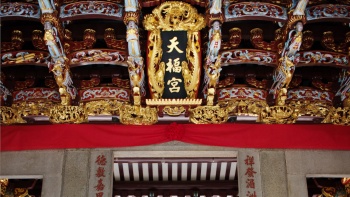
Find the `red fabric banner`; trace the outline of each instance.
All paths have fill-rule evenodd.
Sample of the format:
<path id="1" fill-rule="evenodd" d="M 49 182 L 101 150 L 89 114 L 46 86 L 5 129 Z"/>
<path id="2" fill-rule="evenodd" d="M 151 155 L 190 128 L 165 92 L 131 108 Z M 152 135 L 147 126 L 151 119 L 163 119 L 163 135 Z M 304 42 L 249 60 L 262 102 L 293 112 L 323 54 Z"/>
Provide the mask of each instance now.
<path id="1" fill-rule="evenodd" d="M 113 124 L 104 125 L 100 124 L 67 124 L 45 125 L 21 125 L 1 126 L 1 151 L 29 150 L 50 149 L 81 148 L 111 148 L 146 145 L 156 144 L 176 140 L 192 144 L 245 148 L 311 149 L 346 150 L 350 150 L 350 127 L 325 124 L 311 125 L 299 125 L 295 124 L 291 125 L 283 124 L 279 125 L 251 124 L 232 124 L 210 125 L 180 124 L 173 123 L 166 125 L 138 126 L 129 126 Z"/>

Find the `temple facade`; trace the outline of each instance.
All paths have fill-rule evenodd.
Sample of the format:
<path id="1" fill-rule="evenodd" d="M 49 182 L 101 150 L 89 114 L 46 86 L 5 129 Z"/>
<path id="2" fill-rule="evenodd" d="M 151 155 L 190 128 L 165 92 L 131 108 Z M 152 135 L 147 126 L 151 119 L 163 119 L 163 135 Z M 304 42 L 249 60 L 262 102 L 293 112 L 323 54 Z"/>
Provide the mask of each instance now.
<path id="1" fill-rule="evenodd" d="M 0 80 L 1 128 L 1 196 L 14 197 L 42 196 L 87 197 L 132 197 L 210 196 L 245 197 L 307 197 L 350 196 L 350 59 L 350 0 L 273 0 L 255 1 L 233 0 L 196 0 L 176 1 L 154 0 L 117 0 L 95 1 L 65 0 L 2 0 L 0 13 L 1 21 L 1 76 Z"/>

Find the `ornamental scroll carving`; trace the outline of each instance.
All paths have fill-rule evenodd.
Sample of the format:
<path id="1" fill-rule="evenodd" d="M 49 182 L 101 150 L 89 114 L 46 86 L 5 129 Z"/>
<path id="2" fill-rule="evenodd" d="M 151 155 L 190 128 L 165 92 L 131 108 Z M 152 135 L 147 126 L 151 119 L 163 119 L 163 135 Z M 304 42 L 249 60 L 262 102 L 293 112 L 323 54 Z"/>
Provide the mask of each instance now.
<path id="1" fill-rule="evenodd" d="M 147 63 L 148 67 L 149 84 L 152 97 L 156 99 L 162 98 L 166 84 L 164 82 L 164 77 L 166 73 L 166 64 L 161 62 L 163 54 L 162 43 L 161 32 L 168 31 L 176 32 L 177 31 L 186 31 L 187 35 L 187 45 L 185 54 L 186 54 L 187 61 L 183 61 L 179 67 L 181 74 L 182 74 L 184 87 L 188 98 L 196 98 L 199 84 L 201 63 L 200 56 L 200 30 L 205 27 L 205 20 L 203 16 L 199 14 L 196 9 L 189 4 L 182 2 L 177 2 L 169 1 L 162 4 L 153 10 L 151 14 L 145 16 L 144 21 L 144 25 L 146 30 L 150 31 L 149 36 Z"/>
<path id="2" fill-rule="evenodd" d="M 286 21 L 287 19 L 287 9 L 283 7 L 276 5 L 268 3 L 260 2 L 243 2 L 239 3 L 235 3 L 230 5 L 228 3 L 225 7 L 225 20 L 228 21 L 239 20 L 246 19 L 252 17 L 257 17 L 257 16 L 276 21 Z"/>
<path id="3" fill-rule="evenodd" d="M 110 2 L 98 1 L 79 1 L 81 2 L 77 2 L 65 5 L 61 7 L 60 18 L 63 20 L 68 20 L 72 18 L 77 18 L 86 15 L 93 15 L 96 17 L 103 17 L 109 18 L 113 20 L 120 20 L 122 16 L 122 6 L 118 4 Z"/>
<path id="4" fill-rule="evenodd" d="M 13 2 L 15 3 L 9 2 L 11 3 L 2 3 L 2 5 L 0 7 L 0 16 L 1 18 L 10 17 L 22 17 L 35 19 L 39 19 L 40 17 L 40 10 L 39 6 L 34 4 L 29 3 L 25 3 Z"/>

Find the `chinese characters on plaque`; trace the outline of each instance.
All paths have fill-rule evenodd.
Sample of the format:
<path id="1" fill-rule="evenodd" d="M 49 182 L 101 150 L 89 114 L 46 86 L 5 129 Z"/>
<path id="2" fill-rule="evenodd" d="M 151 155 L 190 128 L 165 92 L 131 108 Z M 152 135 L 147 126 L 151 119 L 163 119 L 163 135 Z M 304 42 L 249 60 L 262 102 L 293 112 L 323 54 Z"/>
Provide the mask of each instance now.
<path id="1" fill-rule="evenodd" d="M 95 162 L 98 166 L 97 170 L 96 171 L 95 176 L 97 180 L 97 184 L 94 186 L 96 193 L 96 197 L 102 197 L 104 196 L 104 192 L 103 191 L 105 187 L 104 181 L 105 175 L 105 167 L 107 162 L 106 158 L 103 154 L 99 154 L 101 155 L 98 155 L 95 161 Z"/>
<path id="2" fill-rule="evenodd" d="M 187 61 L 186 55 L 187 39 L 187 31 L 161 31 L 162 45 L 162 49 L 163 53 L 162 57 L 161 62 L 165 64 L 164 88 L 163 98 L 186 98 L 187 94 L 184 85 L 184 79 L 182 75 L 182 63 Z"/>
<path id="3" fill-rule="evenodd" d="M 249 197 L 257 197 L 257 195 L 255 189 L 255 174 L 257 173 L 254 169 L 255 164 L 254 160 L 254 156 L 249 156 L 248 154 L 245 160 L 244 160 L 246 168 L 245 174 L 244 175 L 246 186 L 247 191 L 246 196 Z"/>

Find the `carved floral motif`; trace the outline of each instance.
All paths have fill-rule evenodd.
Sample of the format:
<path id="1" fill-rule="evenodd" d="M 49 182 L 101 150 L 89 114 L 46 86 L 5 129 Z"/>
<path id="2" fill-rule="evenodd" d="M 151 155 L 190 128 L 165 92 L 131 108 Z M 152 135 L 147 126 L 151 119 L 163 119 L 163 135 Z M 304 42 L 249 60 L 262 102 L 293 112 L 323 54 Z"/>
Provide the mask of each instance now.
<path id="1" fill-rule="evenodd" d="M 11 3 L 2 3 L 0 7 L 0 16 L 1 18 L 6 17 L 24 17 L 38 19 L 40 18 L 40 9 L 38 5 L 27 3 L 21 3 L 17 2 L 13 3 L 9 2 Z"/>
<path id="2" fill-rule="evenodd" d="M 189 109 L 190 113 L 190 120 L 192 123 L 199 124 L 216 124 L 225 123 L 228 119 L 228 112 L 229 110 L 225 108 L 221 108 L 221 107 L 217 105 L 215 106 L 199 106 L 193 109 Z"/>
<path id="3" fill-rule="evenodd" d="M 226 88 L 218 90 L 217 94 L 218 98 L 218 102 L 219 101 L 234 99 L 251 99 L 263 101 L 265 100 L 267 95 L 267 92 L 268 91 L 255 88 L 247 87 L 234 87 L 230 88 Z"/>
<path id="4" fill-rule="evenodd" d="M 63 20 L 67 20 L 67 18 L 78 17 L 78 16 L 89 15 L 106 16 L 112 19 L 116 19 L 118 20 L 122 19 L 122 6 L 118 4 L 110 2 L 100 1 L 81 1 L 77 2 L 65 5 L 62 6 L 60 16 Z"/>
<path id="5" fill-rule="evenodd" d="M 14 91 L 12 95 L 13 95 L 13 101 L 14 103 L 26 101 L 35 101 L 42 100 L 54 102 L 60 102 L 60 96 L 58 92 L 56 90 L 48 88 L 31 88 L 27 89 L 18 91 Z"/>
<path id="6" fill-rule="evenodd" d="M 54 107 L 50 109 L 50 112 L 49 121 L 53 123 L 80 123 L 87 122 L 88 119 L 86 118 L 88 117 L 83 107 L 79 106 L 54 106 Z"/>
<path id="7" fill-rule="evenodd" d="M 299 58 L 299 61 L 298 66 L 309 64 L 318 64 L 325 65 L 330 64 L 344 67 L 348 67 L 347 66 L 349 62 L 349 58 L 348 56 L 344 54 L 331 52 L 325 51 L 303 51 L 305 52 L 300 52 L 296 54 L 296 58 Z"/>
<path id="8" fill-rule="evenodd" d="M 114 85 L 121 88 L 129 89 L 130 87 L 130 80 L 128 79 L 123 79 L 119 77 L 115 76 L 113 76 L 112 79 L 113 86 Z"/>
<path id="9" fill-rule="evenodd" d="M 26 121 L 22 119 L 21 115 L 22 114 L 18 113 L 17 109 L 16 109 L 9 107 L 4 106 L 0 106 L 0 112 L 1 114 L 0 119 L 0 123 L 3 124 L 7 124 L 22 123 L 26 123 Z"/>
<path id="10" fill-rule="evenodd" d="M 277 21 L 283 21 L 287 20 L 287 12 L 286 8 L 276 5 L 268 3 L 258 2 L 240 2 L 242 3 L 238 3 L 230 5 L 225 6 L 225 15 L 226 21 L 239 20 L 245 20 L 248 18 L 252 18 L 257 19 L 257 17 L 261 17 L 259 18 L 265 17 L 272 20 Z"/>
<path id="11" fill-rule="evenodd" d="M 84 107 L 86 114 L 91 115 L 89 116 L 96 115 L 119 115 L 119 108 L 125 103 L 115 100 L 100 100 L 96 101 L 90 101 L 85 103 Z"/>
<path id="12" fill-rule="evenodd" d="M 157 123 L 158 121 L 157 109 L 156 108 L 136 106 L 126 105 L 124 105 L 120 107 L 120 122 L 127 125 L 133 124 L 131 125 L 151 125 Z"/>
<path id="13" fill-rule="evenodd" d="M 72 53 L 69 55 L 71 58 L 70 62 L 71 64 L 90 63 L 96 64 L 97 62 L 100 63 L 113 63 L 126 64 L 124 63 L 125 57 L 125 52 L 114 50 L 105 49 L 102 49 L 98 50 L 85 50 Z"/>
<path id="14" fill-rule="evenodd" d="M 287 101 L 296 100 L 304 100 L 315 101 L 326 102 L 331 104 L 334 97 L 334 94 L 330 92 L 317 90 L 309 88 L 302 88 L 300 89 L 292 89 L 288 90 L 288 94 Z"/>
<path id="15" fill-rule="evenodd" d="M 310 7 L 305 10 L 307 18 L 308 21 L 320 19 L 344 19 L 348 21 L 350 20 L 350 7 L 349 5 L 331 4 L 324 4 L 320 5 L 315 5 L 317 6 Z"/>
<path id="16" fill-rule="evenodd" d="M 269 107 L 266 107 L 261 111 L 258 122 L 260 122 L 268 124 L 288 124 L 295 123 L 299 115 L 299 111 L 292 107 L 286 106 L 273 106 Z"/>
<path id="17" fill-rule="evenodd" d="M 96 88 L 92 88 L 84 90 L 80 90 L 79 94 L 80 96 L 81 101 L 83 102 L 95 100 L 104 99 L 115 99 L 125 101 L 129 101 L 129 91 L 128 91 L 124 89 L 113 87 L 94 87 Z"/>
<path id="18" fill-rule="evenodd" d="M 2 53 L 1 56 L 1 63 L 2 65 L 19 64 L 31 64 L 35 63 L 36 64 L 40 64 L 44 66 L 46 66 L 46 62 L 49 57 L 49 56 L 48 52 L 36 51 L 16 51 L 14 52 Z"/>
<path id="19" fill-rule="evenodd" d="M 270 65 L 272 66 L 277 64 L 277 54 L 275 53 L 261 50 L 241 49 L 238 49 L 234 50 L 226 51 L 222 52 L 221 61 L 222 66 L 226 65 L 237 64 L 246 63 L 259 64 Z"/>
<path id="20" fill-rule="evenodd" d="M 343 108 L 336 108 L 338 109 L 332 108 L 330 111 L 328 115 L 323 121 L 322 123 L 332 123 L 336 125 L 343 125 L 347 126 L 350 125 L 350 109 L 349 107 L 345 107 Z"/>

